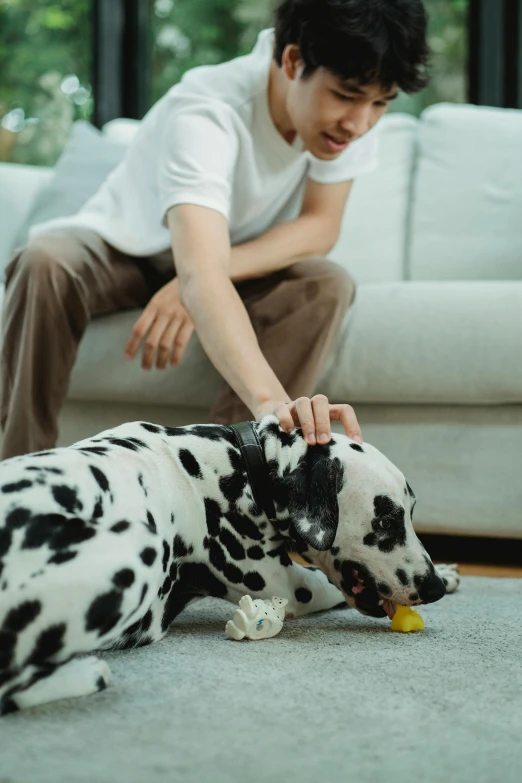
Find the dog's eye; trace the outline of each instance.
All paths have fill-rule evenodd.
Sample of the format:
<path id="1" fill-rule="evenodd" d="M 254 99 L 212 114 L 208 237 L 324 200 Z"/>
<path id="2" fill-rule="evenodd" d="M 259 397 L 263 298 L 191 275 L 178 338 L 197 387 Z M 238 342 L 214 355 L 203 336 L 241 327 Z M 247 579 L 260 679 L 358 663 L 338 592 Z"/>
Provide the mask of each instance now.
<path id="1" fill-rule="evenodd" d="M 392 520 L 388 518 L 386 518 L 380 520 L 380 525 L 382 529 L 387 530 L 391 528 L 392 524 Z"/>

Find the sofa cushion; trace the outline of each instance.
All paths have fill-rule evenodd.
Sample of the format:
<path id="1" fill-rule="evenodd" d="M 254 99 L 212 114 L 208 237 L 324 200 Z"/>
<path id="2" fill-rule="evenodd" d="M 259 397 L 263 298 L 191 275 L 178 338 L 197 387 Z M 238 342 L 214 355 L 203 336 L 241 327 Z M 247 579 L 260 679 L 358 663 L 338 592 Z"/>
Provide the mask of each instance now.
<path id="1" fill-rule="evenodd" d="M 8 163 L 0 163 L 0 278 L 11 257 L 21 225 L 26 221 L 34 200 L 40 190 L 48 185 L 53 175 L 52 168 Z"/>
<path id="2" fill-rule="evenodd" d="M 520 346 L 522 342 L 522 281 L 452 282 L 410 282 L 361 286 L 354 304 L 348 314 L 338 346 L 325 369 L 320 388 L 332 400 L 354 403 L 429 404 L 457 404 L 468 405 L 522 403 L 522 364 L 520 360 Z"/>
<path id="3" fill-rule="evenodd" d="M 419 132 L 419 156 L 415 180 L 411 235 L 412 239 L 408 278 L 415 280 L 486 279 L 522 279 L 522 111 L 482 107 L 441 104 L 429 108 L 422 114 Z"/>
<path id="4" fill-rule="evenodd" d="M 78 121 L 73 124 L 71 134 L 61 156 L 53 169 L 54 175 L 49 184 L 38 193 L 26 218 L 16 236 L 12 249 L 26 243 L 30 226 L 58 217 L 74 215 L 97 190 L 105 178 L 122 159 L 125 153 L 125 148 L 122 144 L 108 139 L 95 127 L 84 121 Z"/>
<path id="5" fill-rule="evenodd" d="M 407 233 L 410 192 L 416 147 L 418 120 L 408 115 L 396 113 L 383 117 L 379 124 L 379 164 L 376 170 L 355 181 L 344 217 L 339 241 L 328 256 L 346 268 L 358 283 L 397 281 L 404 279 L 404 264 Z"/>

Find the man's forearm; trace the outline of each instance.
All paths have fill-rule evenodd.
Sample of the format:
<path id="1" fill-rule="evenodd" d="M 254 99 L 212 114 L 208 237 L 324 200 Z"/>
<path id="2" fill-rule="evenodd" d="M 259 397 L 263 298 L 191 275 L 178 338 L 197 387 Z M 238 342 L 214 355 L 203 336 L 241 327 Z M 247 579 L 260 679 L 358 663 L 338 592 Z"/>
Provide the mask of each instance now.
<path id="1" fill-rule="evenodd" d="M 265 276 L 300 260 L 315 256 L 325 255 L 332 249 L 337 239 L 331 226 L 325 222 L 323 216 L 313 215 L 302 215 L 294 220 L 274 227 L 256 239 L 236 246 L 231 249 L 230 262 L 230 279 L 234 282 Z"/>
<path id="2" fill-rule="evenodd" d="M 216 368 L 255 416 L 256 406 L 268 399 L 288 400 L 288 396 L 261 351 L 247 311 L 230 279 L 222 269 L 217 268 L 202 276 L 193 276 L 180 291 L 181 301 L 192 319 L 196 332 L 205 351 Z"/>

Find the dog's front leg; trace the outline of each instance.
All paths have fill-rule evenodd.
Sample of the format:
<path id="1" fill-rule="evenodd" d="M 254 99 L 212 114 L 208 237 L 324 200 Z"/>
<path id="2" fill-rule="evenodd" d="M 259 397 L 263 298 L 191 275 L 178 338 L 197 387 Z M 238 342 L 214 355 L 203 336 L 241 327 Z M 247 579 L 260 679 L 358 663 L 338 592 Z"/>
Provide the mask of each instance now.
<path id="1" fill-rule="evenodd" d="M 281 593 L 280 597 L 288 598 L 289 602 L 286 607 L 285 618 L 297 617 L 315 612 L 332 608 L 340 604 L 346 605 L 342 592 L 330 582 L 320 569 L 305 567 L 294 562 L 286 571 L 289 582 L 289 589 L 285 593 Z"/>

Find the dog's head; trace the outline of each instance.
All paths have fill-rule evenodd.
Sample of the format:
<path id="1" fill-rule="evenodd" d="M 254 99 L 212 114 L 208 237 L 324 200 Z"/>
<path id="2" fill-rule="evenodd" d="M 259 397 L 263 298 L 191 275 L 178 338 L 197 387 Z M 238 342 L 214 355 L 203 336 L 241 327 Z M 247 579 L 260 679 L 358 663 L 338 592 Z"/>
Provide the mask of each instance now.
<path id="1" fill-rule="evenodd" d="M 287 435 L 279 426 L 275 416 L 264 417 L 259 426 L 272 479 L 278 522 L 292 540 L 293 547 L 306 560 L 323 570 L 331 582 L 341 589 L 348 603 L 363 613 L 376 617 L 393 616 L 396 604 L 411 605 L 434 602 L 445 595 L 445 585 L 436 572 L 429 556 L 413 529 L 412 516 L 416 498 L 401 471 L 374 447 L 367 443 L 360 446 L 345 435 L 335 434 L 327 446 L 307 446 L 299 430 L 293 435 Z"/>

